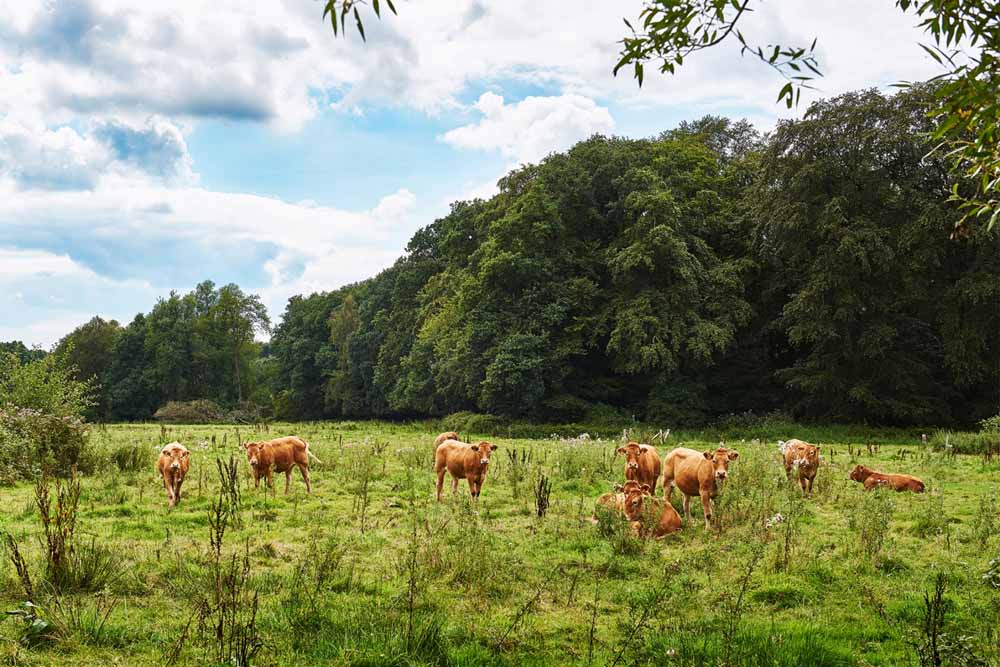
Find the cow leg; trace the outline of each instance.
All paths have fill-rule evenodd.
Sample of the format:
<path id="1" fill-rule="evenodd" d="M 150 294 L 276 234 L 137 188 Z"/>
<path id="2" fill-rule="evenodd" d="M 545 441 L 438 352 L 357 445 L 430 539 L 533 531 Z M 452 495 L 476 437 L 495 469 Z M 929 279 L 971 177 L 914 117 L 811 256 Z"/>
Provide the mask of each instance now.
<path id="1" fill-rule="evenodd" d="M 690 496 L 686 495 L 687 494 L 682 494 L 683 500 L 683 508 L 686 520 L 690 521 Z"/>
<path id="2" fill-rule="evenodd" d="M 706 530 L 711 530 L 711 498 L 708 493 L 701 493 L 701 500 L 703 508 L 705 521 L 705 526 Z"/>
<path id="3" fill-rule="evenodd" d="M 470 496 L 474 499 L 478 497 L 478 486 L 475 477 L 470 475 L 467 479 L 469 486 L 470 492 Z"/>
<path id="4" fill-rule="evenodd" d="M 255 471 L 254 472 L 254 477 L 255 489 L 259 490 L 260 480 L 260 474 Z"/>
<path id="5" fill-rule="evenodd" d="M 452 493 L 453 495 L 457 493 L 457 491 L 459 480 L 456 476 L 451 479 L 453 480 L 452 487 Z"/>
<path id="6" fill-rule="evenodd" d="M 311 494 L 311 484 L 310 479 L 309 470 L 307 465 L 300 465 L 299 467 L 306 486 L 307 494 Z"/>
<path id="7" fill-rule="evenodd" d="M 445 473 L 445 469 L 441 467 L 441 469 L 437 471 L 437 501 L 440 503 L 443 486 Z"/>
<path id="8" fill-rule="evenodd" d="M 285 491 L 285 495 L 288 495 L 290 487 L 290 481 L 292 472 L 292 468 L 290 467 L 285 470 L 286 480 Z"/>
<path id="9" fill-rule="evenodd" d="M 175 505 L 181 501 L 181 487 L 183 483 L 183 479 L 178 479 L 175 483 L 175 494 L 174 492 L 175 500 Z"/>
<path id="10" fill-rule="evenodd" d="M 164 475 L 163 478 L 164 487 L 168 498 L 168 506 L 173 506 L 173 491 L 170 483 L 166 475 Z"/>

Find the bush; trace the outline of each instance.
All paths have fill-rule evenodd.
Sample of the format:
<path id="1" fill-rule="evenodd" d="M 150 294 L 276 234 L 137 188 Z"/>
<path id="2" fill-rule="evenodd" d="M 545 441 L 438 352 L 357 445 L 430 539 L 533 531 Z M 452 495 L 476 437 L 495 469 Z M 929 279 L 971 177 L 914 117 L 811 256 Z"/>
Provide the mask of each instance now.
<path id="1" fill-rule="evenodd" d="M 16 355 L 0 352 L 0 404 L 5 408 L 15 407 L 26 408 L 53 415 L 79 417 L 93 404 L 94 389 L 91 381 L 82 382 L 75 379 L 76 368 L 69 364 L 62 354 L 50 354 L 40 360 L 22 364 Z"/>
<path id="2" fill-rule="evenodd" d="M 991 417 L 983 420 L 979 422 L 980 432 L 984 434 L 996 434 L 1000 435 L 1000 413 Z"/>
<path id="3" fill-rule="evenodd" d="M 459 432 L 463 437 L 467 434 L 484 435 L 495 435 L 506 433 L 509 426 L 508 421 L 498 416 L 463 411 L 449 415 L 442 420 L 441 426 L 443 430 Z"/>
<path id="4" fill-rule="evenodd" d="M 1000 430 L 994 431 L 985 429 L 977 433 L 938 431 L 933 434 L 929 442 L 934 450 L 966 455 L 981 455 L 988 452 L 1000 450 Z M 992 418 L 984 422 L 992 422 Z"/>
<path id="5" fill-rule="evenodd" d="M 169 401 L 155 412 L 154 418 L 159 421 L 167 423 L 202 424 L 213 423 L 224 421 L 225 415 L 221 407 L 211 400 L 195 400 L 191 401 Z"/>
<path id="6" fill-rule="evenodd" d="M 67 476 L 74 467 L 87 467 L 81 463 L 87 459 L 83 456 L 87 441 L 87 427 L 81 418 L 76 416 L 58 416 L 27 408 L 0 408 L 0 482 L 11 483 L 20 479 L 33 479 L 46 468 L 54 475 Z"/>

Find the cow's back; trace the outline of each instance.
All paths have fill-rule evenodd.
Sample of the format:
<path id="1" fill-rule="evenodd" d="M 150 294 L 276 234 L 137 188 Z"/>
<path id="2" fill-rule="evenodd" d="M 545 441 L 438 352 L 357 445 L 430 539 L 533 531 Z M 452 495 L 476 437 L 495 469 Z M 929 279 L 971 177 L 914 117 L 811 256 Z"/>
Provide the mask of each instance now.
<path id="1" fill-rule="evenodd" d="M 672 480 L 673 484 L 685 494 L 691 496 L 699 495 L 700 491 L 699 472 L 701 466 L 706 460 L 703 453 L 692 449 L 680 447 L 670 451 L 664 459 L 664 477 Z"/>
<path id="2" fill-rule="evenodd" d="M 289 436 L 272 440 L 265 442 L 263 448 L 265 455 L 265 464 L 273 465 L 276 471 L 283 472 L 297 464 L 308 464 L 307 446 L 304 440 L 296 436 Z"/>
<path id="3" fill-rule="evenodd" d="M 443 442 L 436 448 L 435 457 L 435 468 L 440 471 L 446 467 L 453 475 L 460 476 L 464 476 L 465 461 L 466 455 L 471 451 L 471 445 L 454 439 L 448 439 Z"/>

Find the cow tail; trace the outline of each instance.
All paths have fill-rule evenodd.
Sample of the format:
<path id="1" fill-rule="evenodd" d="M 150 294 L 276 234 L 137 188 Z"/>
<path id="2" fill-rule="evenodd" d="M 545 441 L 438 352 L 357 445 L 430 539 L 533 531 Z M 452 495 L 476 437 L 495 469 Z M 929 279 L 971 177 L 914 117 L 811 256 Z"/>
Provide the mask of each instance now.
<path id="1" fill-rule="evenodd" d="M 317 463 L 322 464 L 323 462 L 311 452 L 310 448 L 308 443 L 303 440 L 306 446 L 307 455 Z"/>

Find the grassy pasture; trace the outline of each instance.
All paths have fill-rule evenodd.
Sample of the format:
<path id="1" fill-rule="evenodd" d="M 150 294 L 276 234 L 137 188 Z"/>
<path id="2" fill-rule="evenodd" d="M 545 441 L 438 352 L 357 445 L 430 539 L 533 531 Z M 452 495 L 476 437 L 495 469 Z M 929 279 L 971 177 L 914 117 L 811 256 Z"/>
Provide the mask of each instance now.
<path id="1" fill-rule="evenodd" d="M 926 596 L 944 573 L 939 654 L 947 665 L 1000 664 L 1000 591 L 982 578 L 1000 551 L 997 485 L 1000 461 L 932 452 L 903 432 L 860 434 L 857 440 L 820 441 L 824 458 L 812 498 L 803 500 L 785 477 L 774 440 L 797 433 L 769 434 L 766 444 L 728 434 L 727 444 L 741 452 L 718 503 L 718 527 L 706 533 L 697 501 L 683 532 L 659 542 L 637 542 L 616 522 L 590 523 L 595 498 L 621 478 L 623 462 L 612 457 L 617 440 L 554 438 L 542 440 L 492 438 L 498 445 L 478 507 L 467 501 L 467 485 L 445 503 L 434 503 L 431 432 L 426 427 L 377 423 L 274 424 L 267 435 L 240 429 L 243 440 L 299 433 L 323 462 L 313 466 L 314 494 L 307 496 L 297 472 L 288 497 L 277 474 L 275 496 L 254 489 L 233 427 L 124 425 L 95 428 L 90 441 L 99 472 L 83 477 L 75 539 L 89 584 L 54 595 L 46 585 L 44 540 L 32 484 L 1 488 L 2 529 L 16 540 L 35 588 L 34 600 L 56 639 L 26 639 L 25 621 L 14 615 L 0 623 L 0 663 L 15 665 L 193 665 L 234 664 L 230 628 L 254 620 L 256 630 L 235 635 L 257 647 L 251 665 L 272 665 L 919 665 Z M 181 505 L 171 511 L 152 467 L 160 444 L 176 438 L 191 449 L 193 458 Z M 926 495 L 864 493 L 846 475 L 854 463 L 921 476 L 930 488 Z M 240 503 L 230 509 L 215 569 L 210 541 L 221 485 L 216 460 L 237 454 Z M 23 584 L 6 553 L 0 571 L 3 609 L 17 610 L 26 598 Z M 236 602 L 219 649 L 218 616 L 199 607 L 216 585 L 229 592 Z M 681 444 L 704 450 L 717 445 L 716 435 L 691 432 L 655 444 L 661 454 Z M 536 490 L 541 474 L 551 482 L 550 506 L 545 517 L 536 517 Z M 244 556 L 251 570 L 241 576 Z"/>

